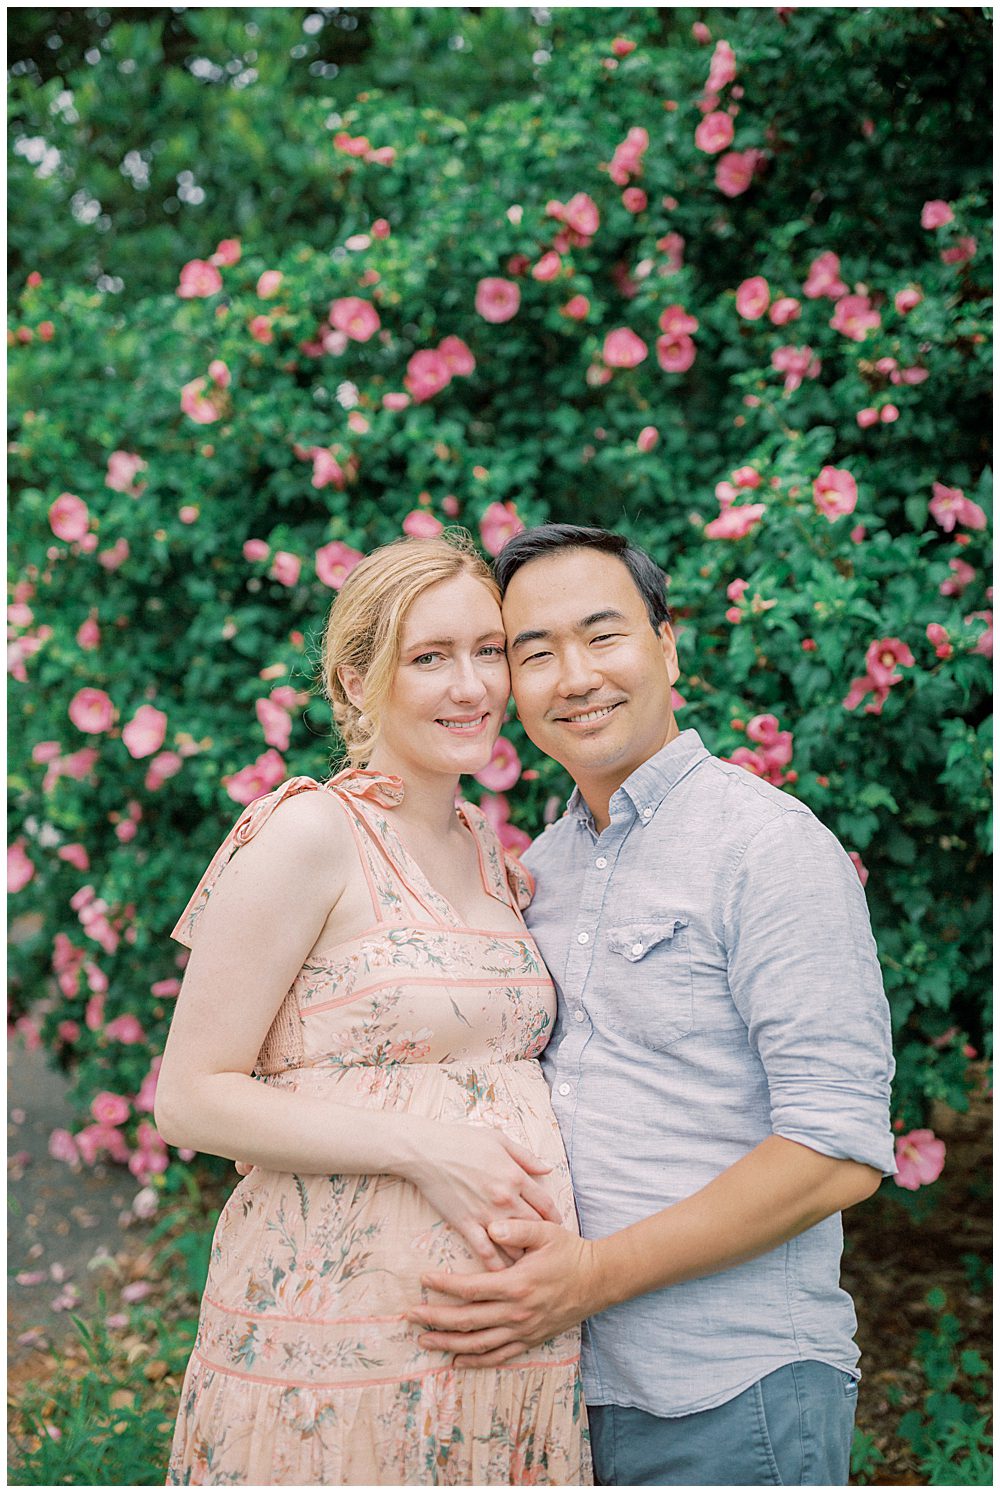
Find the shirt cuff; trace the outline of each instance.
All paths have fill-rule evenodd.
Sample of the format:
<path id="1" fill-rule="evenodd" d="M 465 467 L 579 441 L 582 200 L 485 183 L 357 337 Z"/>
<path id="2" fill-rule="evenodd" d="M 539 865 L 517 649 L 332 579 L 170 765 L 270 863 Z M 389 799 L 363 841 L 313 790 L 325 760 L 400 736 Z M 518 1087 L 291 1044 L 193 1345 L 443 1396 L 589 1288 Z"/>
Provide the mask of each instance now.
<path id="1" fill-rule="evenodd" d="M 803 1085 L 801 1090 L 783 1086 L 780 1095 L 772 1095 L 771 1131 L 783 1138 L 794 1141 L 832 1159 L 857 1161 L 881 1171 L 885 1177 L 896 1174 L 894 1139 L 888 1121 L 888 1092 L 883 1100 L 868 1093 L 852 1092 L 839 1085 L 836 1089 L 821 1090 Z"/>

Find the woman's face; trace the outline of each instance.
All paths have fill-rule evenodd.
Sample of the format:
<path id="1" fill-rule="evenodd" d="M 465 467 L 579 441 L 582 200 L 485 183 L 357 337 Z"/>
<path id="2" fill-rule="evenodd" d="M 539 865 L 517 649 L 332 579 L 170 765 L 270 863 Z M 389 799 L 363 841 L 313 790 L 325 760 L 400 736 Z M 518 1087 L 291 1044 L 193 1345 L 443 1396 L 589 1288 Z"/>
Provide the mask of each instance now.
<path id="1" fill-rule="evenodd" d="M 466 573 L 430 586 L 413 602 L 403 624 L 400 655 L 393 686 L 383 709 L 377 756 L 387 752 L 398 766 L 451 774 L 478 772 L 490 759 L 508 701 L 510 686 L 501 613 L 497 602 L 483 583 Z"/>

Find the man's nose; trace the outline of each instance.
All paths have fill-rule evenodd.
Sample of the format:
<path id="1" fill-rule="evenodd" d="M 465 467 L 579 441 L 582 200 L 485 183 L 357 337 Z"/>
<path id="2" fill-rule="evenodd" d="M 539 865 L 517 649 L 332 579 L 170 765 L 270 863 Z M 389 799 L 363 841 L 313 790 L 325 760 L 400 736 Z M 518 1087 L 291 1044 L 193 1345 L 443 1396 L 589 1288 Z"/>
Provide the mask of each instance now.
<path id="1" fill-rule="evenodd" d="M 569 649 L 562 655 L 559 684 L 560 691 L 565 697 L 585 695 L 600 687 L 602 676 L 589 649 L 582 647 L 574 647 Z"/>

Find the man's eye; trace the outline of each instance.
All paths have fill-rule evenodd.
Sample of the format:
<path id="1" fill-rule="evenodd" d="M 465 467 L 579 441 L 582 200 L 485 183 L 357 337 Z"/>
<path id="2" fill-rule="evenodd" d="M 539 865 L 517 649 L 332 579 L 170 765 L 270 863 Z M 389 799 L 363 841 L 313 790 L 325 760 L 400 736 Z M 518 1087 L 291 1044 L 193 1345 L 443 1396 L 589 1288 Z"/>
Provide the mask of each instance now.
<path id="1" fill-rule="evenodd" d="M 544 660 L 552 656 L 548 651 L 540 651 L 527 656 L 521 660 L 522 664 L 527 664 Z"/>
<path id="2" fill-rule="evenodd" d="M 615 640 L 621 637 L 623 635 L 616 633 L 605 634 L 597 635 L 591 639 L 592 643 L 598 642 L 611 641 Z"/>

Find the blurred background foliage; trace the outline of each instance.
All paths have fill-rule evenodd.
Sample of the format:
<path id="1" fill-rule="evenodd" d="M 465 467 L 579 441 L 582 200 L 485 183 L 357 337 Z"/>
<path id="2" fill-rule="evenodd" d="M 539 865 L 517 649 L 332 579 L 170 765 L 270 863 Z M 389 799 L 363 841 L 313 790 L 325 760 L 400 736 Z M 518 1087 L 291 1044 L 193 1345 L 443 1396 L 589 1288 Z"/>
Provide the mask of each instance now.
<path id="1" fill-rule="evenodd" d="M 681 641 L 680 724 L 808 804 L 853 853 L 866 886 L 890 1000 L 898 1065 L 893 1116 L 914 1188 L 887 1187 L 890 1206 L 926 1219 L 941 1164 L 929 1131 L 986 1103 L 989 1053 L 990 666 L 990 15 L 979 8 L 80 8 L 10 11 L 9 70 L 12 883 L 18 935 L 12 958 L 13 1022 L 70 1074 L 81 1127 L 53 1144 L 75 1166 L 108 1155 L 167 1193 L 185 1187 L 186 1163 L 168 1155 L 150 1123 L 156 1068 L 184 962 L 167 935 L 244 796 L 293 774 L 326 775 L 333 748 L 328 707 L 313 691 L 317 637 L 343 561 L 411 529 L 460 521 L 494 551 L 506 525 L 561 519 L 621 527 L 665 566 Z M 515 846 L 559 809 L 566 774 L 532 750 L 512 719 L 513 778 L 471 785 Z M 981 1455 L 974 1406 L 946 1402 L 932 1436 L 950 1476 Z M 482 313 L 482 282 L 500 280 L 510 314 Z M 698 125 L 718 115 L 732 148 L 698 145 Z M 582 197 L 594 231 L 569 233 L 565 205 Z M 710 91 L 706 80 L 729 46 L 735 70 Z M 365 323 L 347 335 L 335 325 L 360 299 Z M 440 367 L 445 338 L 462 367 Z"/>

